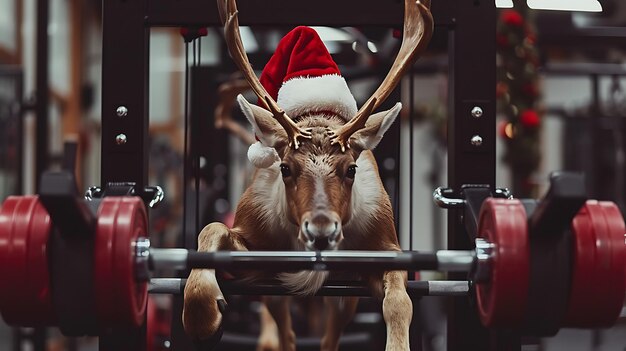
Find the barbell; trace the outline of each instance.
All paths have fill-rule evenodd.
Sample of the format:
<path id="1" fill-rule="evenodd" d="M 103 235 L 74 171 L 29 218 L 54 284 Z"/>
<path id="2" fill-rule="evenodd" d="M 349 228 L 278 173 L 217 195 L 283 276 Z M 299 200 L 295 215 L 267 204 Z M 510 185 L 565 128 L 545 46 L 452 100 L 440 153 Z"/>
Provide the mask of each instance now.
<path id="1" fill-rule="evenodd" d="M 150 271 L 163 268 L 176 269 L 211 268 L 231 270 L 263 269 L 281 271 L 286 267 L 290 270 L 430 270 L 470 272 L 470 281 L 409 282 L 408 291 L 420 295 L 466 295 L 475 290 L 478 311 L 483 324 L 492 327 L 519 327 L 526 322 L 530 276 L 529 261 L 529 241 L 526 212 L 520 200 L 487 198 L 481 209 L 475 250 L 463 251 L 442 250 L 434 253 L 412 252 L 329 251 L 315 252 L 268 251 L 256 252 L 198 252 L 191 250 L 149 248 L 146 209 L 140 198 L 130 196 L 104 197 L 98 207 L 93 238 L 93 277 L 94 311 L 99 326 L 140 325 L 144 320 L 148 290 L 163 293 L 165 280 L 149 279 Z M 626 259 L 626 246 L 624 242 L 624 221 L 616 206 L 609 202 L 587 201 L 571 224 L 573 262 L 571 282 L 567 312 L 562 321 L 564 326 L 598 327 L 612 324 L 619 314 L 624 299 L 626 274 L 624 266 Z M 55 227 L 37 196 L 14 196 L 7 199 L 0 210 L 0 276 L 12 284 L 11 289 L 0 289 L 0 312 L 8 324 L 25 326 L 56 325 L 59 312 L 52 299 L 48 246 Z M 256 289 L 245 288 L 236 282 L 222 281 L 222 288 L 232 294 L 243 291 L 253 291 L 263 294 L 288 293 L 275 284 L 259 284 Z M 340 291 L 357 295 L 368 295 L 366 286 L 340 285 L 326 285 L 321 294 L 336 294 Z M 178 291 L 185 280 L 169 281 L 172 293 Z"/>

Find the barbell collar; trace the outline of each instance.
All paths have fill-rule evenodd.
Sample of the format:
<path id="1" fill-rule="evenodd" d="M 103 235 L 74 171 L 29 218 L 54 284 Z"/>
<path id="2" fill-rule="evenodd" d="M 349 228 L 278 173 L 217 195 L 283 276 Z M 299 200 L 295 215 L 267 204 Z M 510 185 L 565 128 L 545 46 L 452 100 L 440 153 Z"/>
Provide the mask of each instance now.
<path id="1" fill-rule="evenodd" d="M 442 271 L 451 272 L 465 272 L 470 270 L 475 259 L 475 255 L 473 251 L 445 250 L 438 250 L 436 254 L 438 265 L 437 269 Z"/>

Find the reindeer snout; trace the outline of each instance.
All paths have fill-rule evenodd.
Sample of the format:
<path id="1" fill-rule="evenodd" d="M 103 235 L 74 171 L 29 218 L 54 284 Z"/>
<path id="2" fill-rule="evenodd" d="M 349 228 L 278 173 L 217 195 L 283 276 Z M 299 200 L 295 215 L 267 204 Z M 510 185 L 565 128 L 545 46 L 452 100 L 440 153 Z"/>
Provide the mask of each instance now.
<path id="1" fill-rule="evenodd" d="M 302 223 L 301 230 L 303 236 L 303 240 L 308 249 L 313 250 L 318 250 L 335 249 L 337 246 L 340 238 L 341 230 L 341 223 L 338 216 L 333 212 L 320 212 L 314 212 L 309 215 L 304 216 Z"/>

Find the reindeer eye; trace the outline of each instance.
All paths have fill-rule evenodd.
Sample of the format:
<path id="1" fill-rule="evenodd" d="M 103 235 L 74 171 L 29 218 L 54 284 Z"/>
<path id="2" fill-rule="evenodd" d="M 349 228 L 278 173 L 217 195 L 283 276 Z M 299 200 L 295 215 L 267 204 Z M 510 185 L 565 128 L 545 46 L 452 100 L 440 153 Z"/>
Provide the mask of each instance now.
<path id="1" fill-rule="evenodd" d="M 349 166 L 346 172 L 346 177 L 350 179 L 354 179 L 356 172 L 357 165 L 352 165 L 350 166 Z"/>
<path id="2" fill-rule="evenodd" d="M 287 177 L 291 176 L 291 171 L 288 165 L 284 164 L 281 164 L 280 167 L 281 172 L 282 176 L 286 178 Z"/>

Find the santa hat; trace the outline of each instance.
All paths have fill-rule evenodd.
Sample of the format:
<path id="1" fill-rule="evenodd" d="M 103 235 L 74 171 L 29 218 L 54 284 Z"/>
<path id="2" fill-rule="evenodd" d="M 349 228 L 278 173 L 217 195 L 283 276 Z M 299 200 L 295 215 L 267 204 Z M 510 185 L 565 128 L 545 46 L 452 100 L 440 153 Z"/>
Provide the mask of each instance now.
<path id="1" fill-rule="evenodd" d="M 285 110 L 286 114 L 294 119 L 306 114 L 318 112 L 329 112 L 337 115 L 346 121 L 352 118 L 357 112 L 356 102 L 338 68 L 316 31 L 308 27 L 301 26 L 294 29 L 284 36 L 261 74 L 260 81 L 267 91 L 277 102 L 278 106 Z M 248 150 L 249 160 L 258 167 L 268 167 L 276 158 L 275 154 L 266 149 L 258 143 Z"/>
<path id="2" fill-rule="evenodd" d="M 330 111 L 347 120 L 356 114 L 357 110 L 356 102 L 338 68 L 316 31 L 311 28 L 302 26 L 294 29 L 283 38 L 278 45 L 275 52 L 265 67 L 261 75 L 260 82 L 286 113 L 293 118 L 312 112 Z"/>

